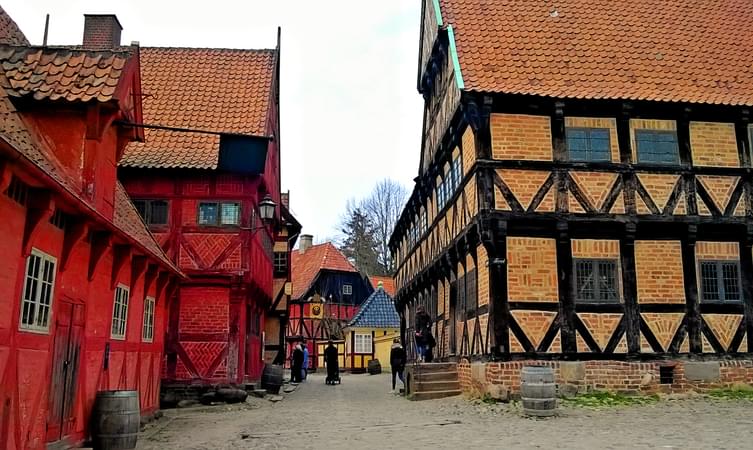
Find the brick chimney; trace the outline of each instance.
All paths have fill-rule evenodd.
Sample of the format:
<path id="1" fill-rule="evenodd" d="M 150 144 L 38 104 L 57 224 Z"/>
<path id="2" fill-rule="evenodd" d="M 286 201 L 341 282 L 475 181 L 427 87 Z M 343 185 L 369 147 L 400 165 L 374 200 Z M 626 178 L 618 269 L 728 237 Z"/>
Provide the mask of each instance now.
<path id="1" fill-rule="evenodd" d="M 85 49 L 98 50 L 109 50 L 119 47 L 120 43 L 122 27 L 115 14 L 85 14 L 85 20 L 83 40 L 83 46 Z"/>
<path id="2" fill-rule="evenodd" d="M 299 249 L 300 254 L 304 254 L 312 245 L 313 241 L 313 236 L 311 235 L 306 234 L 300 236 L 300 240 Z"/>

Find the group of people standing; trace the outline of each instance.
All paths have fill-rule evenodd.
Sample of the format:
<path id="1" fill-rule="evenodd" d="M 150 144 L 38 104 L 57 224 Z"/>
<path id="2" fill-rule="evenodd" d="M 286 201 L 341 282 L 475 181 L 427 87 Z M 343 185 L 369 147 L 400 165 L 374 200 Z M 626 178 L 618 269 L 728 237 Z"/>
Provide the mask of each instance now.
<path id="1" fill-rule="evenodd" d="M 307 374 L 309 363 L 309 352 L 305 341 L 302 341 L 294 346 L 292 355 L 291 374 L 291 382 L 301 383 L 307 378 Z"/>
<path id="2" fill-rule="evenodd" d="M 415 342 L 417 354 L 417 360 L 421 362 L 433 362 L 433 349 L 437 345 L 431 331 L 431 318 L 422 306 L 418 306 L 415 318 Z M 407 360 L 407 355 L 405 350 L 401 344 L 399 338 L 395 338 L 391 349 L 390 358 L 390 363 L 392 370 L 392 392 L 395 392 L 397 377 L 404 384 L 404 371 Z"/>

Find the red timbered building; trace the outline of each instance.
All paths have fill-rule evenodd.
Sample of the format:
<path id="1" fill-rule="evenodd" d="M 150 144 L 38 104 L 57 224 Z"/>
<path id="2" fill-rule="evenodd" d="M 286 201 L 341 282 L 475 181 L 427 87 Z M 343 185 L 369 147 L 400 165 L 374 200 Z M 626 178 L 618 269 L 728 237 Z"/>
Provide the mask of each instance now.
<path id="1" fill-rule="evenodd" d="M 626 0 L 618 2 L 587 0 L 486 2 L 479 0 L 423 0 L 417 88 L 426 99 L 422 153 L 416 186 L 390 241 L 398 267 L 395 279 L 404 332 L 412 328 L 415 305 L 424 304 L 432 317 L 440 358 L 459 361 L 461 384 L 467 389 L 477 383 L 501 383 L 517 391 L 519 367 L 527 362 L 554 366 L 560 384 L 648 392 L 753 383 L 753 180 L 751 176 L 751 108 L 753 104 L 752 52 L 741 51 L 741 43 L 753 42 L 753 2 L 741 0 L 719 2 Z"/>
<path id="2" fill-rule="evenodd" d="M 224 383 L 241 383 L 259 380 L 264 366 L 264 341 L 267 313 L 274 304 L 274 248 L 280 232 L 290 221 L 285 208 L 275 207 L 281 204 L 280 175 L 279 88 L 279 45 L 276 49 L 254 50 L 180 48 L 140 48 L 143 88 L 143 126 L 145 141 L 129 144 L 120 163 L 119 176 L 151 230 L 170 257 L 188 276 L 179 287 L 176 301 L 171 304 L 163 378 L 167 386 L 188 384 L 202 386 Z M 270 219 L 264 216 L 269 206 L 274 207 Z"/>
<path id="3" fill-rule="evenodd" d="M 301 235 L 299 248 L 292 253 L 292 292 L 288 308 L 289 319 L 286 334 L 289 356 L 293 344 L 305 340 L 310 354 L 310 368 L 315 370 L 323 365 L 323 353 L 328 340 L 333 340 L 338 347 L 342 360 L 341 367 L 345 367 L 345 337 L 342 330 L 354 316 L 362 303 L 374 290 L 369 282 L 331 242 L 316 245 L 312 245 L 313 236 L 309 235 Z"/>
<path id="4" fill-rule="evenodd" d="M 141 122 L 141 95 L 138 47 L 128 47 L 117 51 L 33 47 L 4 11 L 0 8 L 0 211 L 4 219 L 0 223 L 2 258 L 0 270 L 0 449 L 42 449 L 52 443 L 79 444 L 87 438 L 94 399 L 99 390 L 139 390 L 142 415 L 159 409 L 160 373 L 167 305 L 180 274 L 146 228 L 116 176 L 116 165 L 128 143 L 143 140 L 141 130 L 123 126 L 121 122 Z M 83 48 L 93 48 L 87 40 Z"/>

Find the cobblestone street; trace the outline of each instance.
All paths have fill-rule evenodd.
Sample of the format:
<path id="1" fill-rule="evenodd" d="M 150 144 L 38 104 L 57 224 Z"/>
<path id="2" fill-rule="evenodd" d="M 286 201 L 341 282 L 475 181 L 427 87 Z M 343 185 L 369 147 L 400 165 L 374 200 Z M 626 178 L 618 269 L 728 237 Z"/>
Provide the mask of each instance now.
<path id="1" fill-rule="evenodd" d="M 664 400 L 655 405 L 613 408 L 598 411 L 580 408 L 563 408 L 558 418 L 543 420 L 522 418 L 516 404 L 488 405 L 456 398 L 418 402 L 411 402 L 389 393 L 389 376 L 345 375 L 341 386 L 325 386 L 322 375 L 312 375 L 306 384 L 277 404 L 257 398 L 242 406 L 219 406 L 212 409 L 188 409 L 167 411 L 164 419 L 141 434 L 139 450 L 175 449 L 353 449 L 372 448 L 395 449 L 417 448 L 626 449 L 741 449 L 753 447 L 753 402 L 707 399 Z"/>

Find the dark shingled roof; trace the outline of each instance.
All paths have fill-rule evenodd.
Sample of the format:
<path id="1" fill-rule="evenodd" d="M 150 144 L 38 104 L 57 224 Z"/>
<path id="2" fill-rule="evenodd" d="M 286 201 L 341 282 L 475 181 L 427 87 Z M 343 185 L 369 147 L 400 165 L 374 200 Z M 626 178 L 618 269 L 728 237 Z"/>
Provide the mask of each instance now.
<path id="1" fill-rule="evenodd" d="M 23 33 L 12 18 L 11 18 L 0 5 L 0 44 L 14 45 L 19 46 L 28 46 L 29 42 Z"/>
<path id="2" fill-rule="evenodd" d="M 394 305 L 393 299 L 386 293 L 381 285 L 372 295 L 365 300 L 358 312 L 349 323 L 347 327 L 378 328 L 400 328 L 400 319 Z"/>

